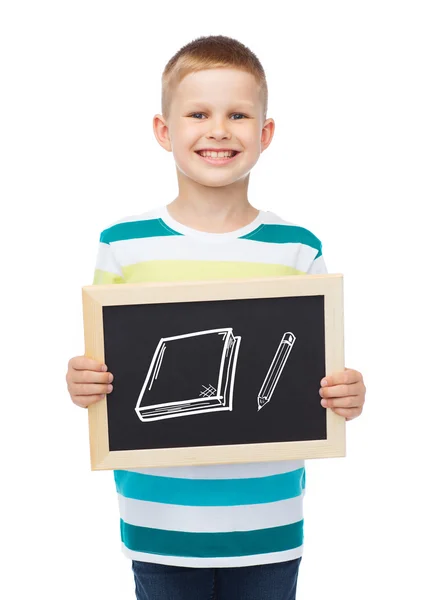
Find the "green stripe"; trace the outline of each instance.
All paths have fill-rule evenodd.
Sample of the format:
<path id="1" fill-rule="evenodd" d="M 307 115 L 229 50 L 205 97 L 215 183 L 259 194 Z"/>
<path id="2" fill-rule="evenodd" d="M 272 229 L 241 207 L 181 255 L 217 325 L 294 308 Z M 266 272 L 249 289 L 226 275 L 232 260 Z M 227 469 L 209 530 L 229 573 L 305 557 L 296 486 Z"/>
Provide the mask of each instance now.
<path id="1" fill-rule="evenodd" d="M 160 219 L 153 219 L 149 220 L 145 220 L 128 222 L 116 224 L 102 232 L 99 241 L 107 244 L 114 242 L 132 239 L 154 237 L 160 237 L 176 235 L 183 235 L 170 228 Z"/>
<path id="2" fill-rule="evenodd" d="M 114 474 L 117 492 L 125 497 L 140 500 L 188 506 L 223 506 L 259 504 L 293 498 L 301 495 L 304 488 L 304 467 L 289 472 L 265 477 L 237 479 L 185 479 L 142 474 L 124 470 L 115 470 Z"/>
<path id="3" fill-rule="evenodd" d="M 256 241 L 281 244 L 286 243 L 299 243 L 307 245 L 319 251 L 315 258 L 318 258 L 322 253 L 322 245 L 320 240 L 312 233 L 307 229 L 297 226 L 277 224 L 261 224 L 258 228 L 246 235 L 241 237 L 240 239 L 246 239 Z"/>
<path id="4" fill-rule="evenodd" d="M 210 557 L 243 556 L 284 551 L 299 547 L 303 544 L 303 520 L 287 525 L 258 530 L 230 532 L 200 533 L 191 533 L 156 529 L 131 525 L 126 523 L 121 518 L 121 537 L 125 546 L 134 551 L 173 556 Z"/>

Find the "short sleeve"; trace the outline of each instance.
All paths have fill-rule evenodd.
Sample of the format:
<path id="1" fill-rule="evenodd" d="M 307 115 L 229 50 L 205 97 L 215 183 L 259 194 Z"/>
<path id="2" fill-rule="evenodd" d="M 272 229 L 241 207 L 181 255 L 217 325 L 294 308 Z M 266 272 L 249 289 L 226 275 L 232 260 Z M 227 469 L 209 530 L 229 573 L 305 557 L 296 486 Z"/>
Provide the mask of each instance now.
<path id="1" fill-rule="evenodd" d="M 111 244 L 100 241 L 99 244 L 93 280 L 93 285 L 120 283 L 125 283 L 125 279 L 121 267 L 116 258 Z"/>
<path id="2" fill-rule="evenodd" d="M 313 260 L 307 272 L 307 274 L 327 274 L 327 270 L 324 259 L 321 253 L 320 255 L 319 253 L 318 257 Z"/>

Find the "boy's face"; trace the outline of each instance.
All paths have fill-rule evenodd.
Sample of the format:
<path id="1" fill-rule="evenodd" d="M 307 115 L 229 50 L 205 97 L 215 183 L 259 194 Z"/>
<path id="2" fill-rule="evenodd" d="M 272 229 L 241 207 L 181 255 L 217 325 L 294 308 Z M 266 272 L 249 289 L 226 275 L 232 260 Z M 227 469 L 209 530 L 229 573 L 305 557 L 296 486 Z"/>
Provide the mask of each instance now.
<path id="1" fill-rule="evenodd" d="M 187 75 L 177 86 L 171 104 L 168 122 L 161 114 L 154 117 L 154 132 L 160 144 L 168 151 L 172 151 L 178 169 L 187 177 L 206 186 L 225 186 L 245 178 L 256 163 L 262 151 L 270 144 L 274 131 L 274 119 L 263 120 L 263 108 L 258 85 L 253 75 L 236 69 L 221 68 L 204 70 Z M 209 148 L 224 149 L 232 149 L 240 152 L 233 159 L 224 163 L 210 164 L 195 151 Z"/>

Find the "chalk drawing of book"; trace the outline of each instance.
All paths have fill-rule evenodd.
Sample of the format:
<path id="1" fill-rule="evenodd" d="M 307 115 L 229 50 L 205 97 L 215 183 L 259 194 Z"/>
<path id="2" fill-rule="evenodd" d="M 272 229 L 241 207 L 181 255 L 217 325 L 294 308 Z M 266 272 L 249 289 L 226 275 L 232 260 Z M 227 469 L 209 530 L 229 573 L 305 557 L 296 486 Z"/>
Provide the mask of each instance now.
<path id="1" fill-rule="evenodd" d="M 286 363 L 296 339 L 295 335 L 291 332 L 284 333 L 265 378 L 257 398 L 258 411 L 270 401 Z"/>
<path id="2" fill-rule="evenodd" d="M 135 408 L 138 418 L 143 422 L 217 411 L 233 410 L 233 392 L 237 358 L 241 337 L 233 335 L 232 328 L 223 328 L 200 331 L 160 339 L 156 348 Z"/>

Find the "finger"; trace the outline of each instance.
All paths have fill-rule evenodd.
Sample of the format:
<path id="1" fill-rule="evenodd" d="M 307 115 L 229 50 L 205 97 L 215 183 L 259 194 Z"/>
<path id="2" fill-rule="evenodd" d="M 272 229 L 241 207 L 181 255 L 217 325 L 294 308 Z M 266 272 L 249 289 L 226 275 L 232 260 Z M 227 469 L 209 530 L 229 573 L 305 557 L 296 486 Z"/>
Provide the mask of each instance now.
<path id="1" fill-rule="evenodd" d="M 362 381 L 362 374 L 358 371 L 351 369 L 345 368 L 344 371 L 339 371 L 326 376 L 321 381 L 321 387 L 338 385 L 345 384 L 353 384 Z M 323 381 L 326 381 L 326 384 L 324 385 Z"/>
<path id="2" fill-rule="evenodd" d="M 361 415 L 362 411 L 362 410 L 361 406 L 360 408 L 354 408 L 350 409 L 342 408 L 338 408 L 332 409 L 335 413 L 346 418 L 348 421 L 353 419 Z"/>
<path id="3" fill-rule="evenodd" d="M 345 396 L 347 397 L 336 398 L 332 398 L 328 399 L 324 398 L 321 401 L 321 405 L 327 408 L 346 408 L 348 409 L 361 407 L 363 405 L 360 401 L 360 396 Z"/>
<path id="4" fill-rule="evenodd" d="M 88 406 L 100 401 L 106 397 L 106 395 L 104 394 L 98 394 L 100 395 L 80 396 L 72 396 L 72 401 L 78 406 L 82 408 L 88 408 Z"/>
<path id="5" fill-rule="evenodd" d="M 70 391 L 71 391 L 71 395 L 75 396 L 87 396 L 103 394 L 110 394 L 113 388 L 111 384 L 107 385 L 103 384 L 75 384 Z"/>
<path id="6" fill-rule="evenodd" d="M 69 362 L 69 367 L 76 370 L 106 371 L 107 371 L 107 366 L 103 363 L 89 358 L 85 356 L 80 356 L 72 358 Z"/>
<path id="7" fill-rule="evenodd" d="M 72 384 L 80 384 L 84 383 L 91 384 L 107 384 L 112 383 L 113 379 L 113 375 L 108 372 L 102 372 L 82 370 L 83 371 L 74 371 Z"/>
<path id="8" fill-rule="evenodd" d="M 358 396 L 364 393 L 363 386 L 359 383 L 346 385 L 347 384 L 340 385 L 336 385 L 332 387 L 328 387 L 320 388 L 319 392 L 322 398 L 334 398 L 350 396 Z"/>

